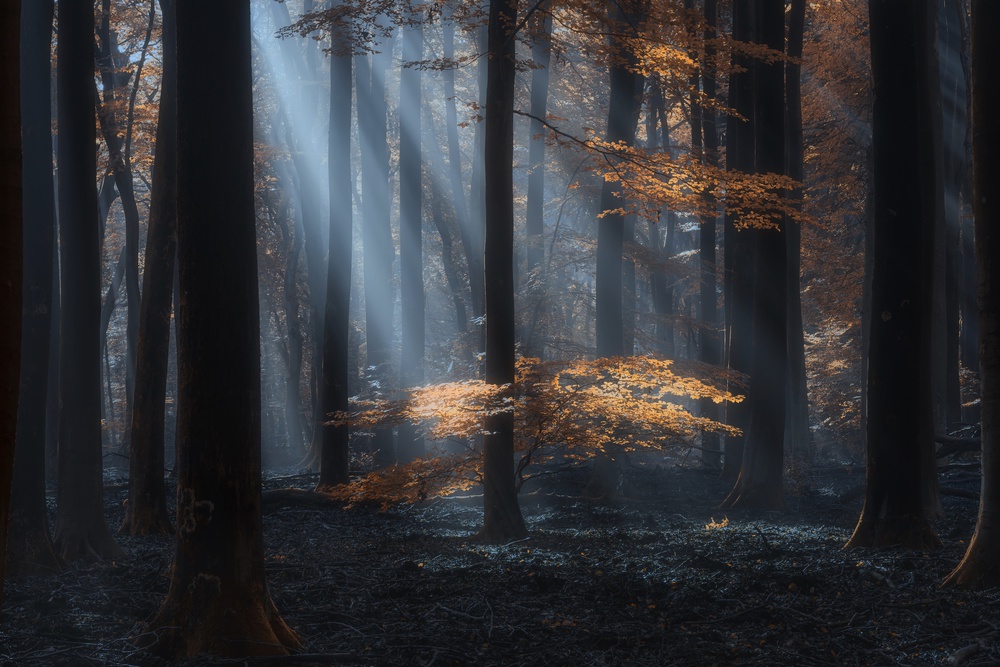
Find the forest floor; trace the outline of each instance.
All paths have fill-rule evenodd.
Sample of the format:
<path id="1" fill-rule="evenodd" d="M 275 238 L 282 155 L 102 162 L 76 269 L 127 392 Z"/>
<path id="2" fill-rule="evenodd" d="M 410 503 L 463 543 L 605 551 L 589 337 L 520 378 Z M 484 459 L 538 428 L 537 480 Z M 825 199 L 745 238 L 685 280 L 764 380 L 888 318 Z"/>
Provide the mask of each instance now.
<path id="1" fill-rule="evenodd" d="M 303 652 L 296 656 L 224 663 L 205 658 L 187 664 L 330 665 L 1000 665 L 1000 591 L 971 593 L 941 588 L 939 582 L 959 560 L 975 525 L 976 502 L 968 497 L 944 496 L 946 517 L 935 526 L 945 545 L 937 551 L 842 549 L 859 513 L 862 470 L 828 467 L 800 480 L 785 512 L 720 511 L 717 506 L 729 488 L 708 470 L 653 466 L 627 470 L 630 496 L 612 504 L 581 499 L 585 477 L 581 472 L 559 480 L 550 490 L 521 496 L 530 538 L 502 546 L 484 546 L 471 539 L 482 520 L 477 498 L 439 500 L 382 512 L 375 508 L 270 507 L 265 514 L 268 584 L 278 610 L 303 639 Z M 0 663 L 20 665 L 166 665 L 132 646 L 131 640 L 151 618 L 167 590 L 173 539 L 120 537 L 128 558 L 115 562 L 75 563 L 59 575 L 9 579 L 0 630 Z M 119 480 L 109 479 L 105 505 L 110 526 L 119 525 L 126 491 Z M 941 477 L 946 486 L 974 491 L 979 487 L 974 474 L 958 471 Z M 270 477 L 266 487 L 309 486 L 310 476 Z"/>

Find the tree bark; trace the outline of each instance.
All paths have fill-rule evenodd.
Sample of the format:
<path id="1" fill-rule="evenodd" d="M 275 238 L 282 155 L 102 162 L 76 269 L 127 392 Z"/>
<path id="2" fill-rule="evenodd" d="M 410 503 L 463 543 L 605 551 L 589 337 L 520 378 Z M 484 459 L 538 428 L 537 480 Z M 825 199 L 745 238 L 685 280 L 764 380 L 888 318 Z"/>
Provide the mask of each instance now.
<path id="1" fill-rule="evenodd" d="M 94 5 L 87 0 L 65 0 L 59 3 L 58 80 L 58 158 L 59 180 L 58 194 L 61 265 L 60 378 L 60 425 L 57 509 L 54 541 L 59 555 L 67 561 L 86 556 L 119 557 L 122 552 L 110 534 L 103 515 L 102 445 L 100 391 L 100 244 L 97 211 L 95 136 L 94 35 Z"/>
<path id="2" fill-rule="evenodd" d="M 545 151 L 545 129 L 541 121 L 547 113 L 551 47 L 552 19 L 548 0 L 544 0 L 536 9 L 531 19 L 531 43 L 532 65 L 530 96 L 530 108 L 528 174 L 526 209 L 526 280 L 532 300 L 539 305 L 545 296 L 541 288 L 544 283 L 541 273 L 544 256 Z M 541 358 L 543 345 L 536 344 L 533 336 L 529 336 L 526 340 L 522 341 L 524 356 Z"/>
<path id="3" fill-rule="evenodd" d="M 986 0 L 972 0 L 972 129 L 976 250 L 979 277 L 980 371 L 982 409 L 982 472 L 981 497 L 976 529 L 963 560 L 945 580 L 946 584 L 977 588 L 995 588 L 1000 582 L 1000 564 L 996 557 L 1000 547 L 1000 395 L 1000 278 L 995 265 L 1000 254 L 1000 207 L 994 195 L 1000 175 L 1000 128 L 997 123 L 1000 112 L 1000 43 L 996 38 L 995 28 L 1000 20 L 1000 4 Z"/>
<path id="4" fill-rule="evenodd" d="M 623 263 L 622 258 L 625 235 L 625 215 L 613 212 L 624 205 L 620 198 L 622 185 L 606 180 L 601 189 L 600 210 L 604 215 L 598 219 L 596 283 L 596 345 L 599 358 L 625 355 L 623 285 Z M 641 94 L 637 95 L 636 90 L 640 90 L 641 75 L 637 73 L 638 59 L 627 46 L 623 38 L 615 33 L 627 29 L 625 13 L 621 6 L 615 4 L 611 38 L 613 57 L 609 64 L 610 94 L 606 140 L 610 142 L 624 142 L 628 147 L 634 144 Z"/>
<path id="5" fill-rule="evenodd" d="M 100 48 L 98 61 L 103 87 L 103 100 L 98 109 L 98 116 L 103 137 L 109 153 L 109 169 L 114 175 L 114 182 L 121 198 L 125 218 L 124 279 L 127 303 L 126 330 L 125 415 L 131 414 L 135 379 L 140 308 L 138 263 L 139 251 L 139 213 L 134 191 L 130 157 L 125 149 L 124 135 L 131 133 L 132 118 L 126 118 L 124 123 L 120 122 L 116 110 L 120 100 L 120 93 L 128 84 L 130 73 L 122 73 L 121 68 L 128 60 L 120 51 L 116 33 L 110 29 L 111 0 L 103 0 L 100 26 L 97 34 Z"/>
<path id="6" fill-rule="evenodd" d="M 20 40 L 21 8 L 19 0 L 0 4 L 0 85 L 12 98 L 0 107 L 0 201 L 4 202 L 3 212 L 0 216 L 0 325 L 0 604 L 3 599 L 3 577 L 5 573 L 8 523 L 18 412 L 20 359 L 21 355 L 23 267 L 22 159 L 20 97 Z"/>
<path id="7" fill-rule="evenodd" d="M 939 7 L 940 17 L 939 31 L 941 84 L 944 128 L 943 138 L 944 200 L 946 236 L 946 352 L 946 421 L 949 427 L 962 421 L 959 368 L 960 364 L 961 254 L 961 193 L 968 174 L 965 151 L 968 116 L 966 83 L 962 66 L 964 19 L 960 3 L 949 1 Z"/>
<path id="8" fill-rule="evenodd" d="M 351 56 L 336 52 L 331 55 L 331 85 L 329 149 L 330 230 L 323 355 L 323 380 L 321 388 L 323 424 L 322 454 L 318 489 L 349 482 L 349 430 L 347 425 L 329 423 L 331 413 L 348 411 L 350 391 L 350 312 L 353 241 L 352 177 L 350 160 L 352 61 Z M 340 35 L 335 33 L 333 39 L 339 41 Z"/>
<path id="9" fill-rule="evenodd" d="M 27 82 L 21 89 L 21 128 L 23 144 L 23 218 L 30 223 L 24 225 L 23 328 L 16 452 L 12 488 L 9 532 L 6 552 L 8 570 L 26 573 L 56 572 L 61 567 L 52 548 L 45 499 L 45 473 L 46 409 L 50 361 L 49 340 L 52 325 L 54 232 L 55 224 L 51 121 L 51 87 L 46 84 L 51 76 L 51 44 L 54 4 L 51 0 L 40 0 L 23 6 L 21 18 L 21 82 Z"/>
<path id="10" fill-rule="evenodd" d="M 720 355 L 718 330 L 716 240 L 717 203 L 715 193 L 709 191 L 706 195 L 706 204 L 712 209 L 710 213 L 702 217 L 700 229 L 700 260 L 699 265 L 701 322 L 700 361 L 711 366 L 718 365 Z M 715 39 L 718 16 L 716 0 L 705 0 L 704 7 L 706 51 L 702 74 L 703 93 L 707 101 L 714 101 L 716 96 L 716 52 L 711 40 Z M 715 110 L 711 106 L 700 109 L 705 164 L 717 168 L 719 164 L 719 140 Z M 715 469 L 720 468 L 720 439 L 717 432 L 702 431 L 702 464 Z M 705 398 L 700 401 L 699 412 L 702 417 L 717 420 L 719 416 L 719 407 L 712 399 Z"/>
<path id="11" fill-rule="evenodd" d="M 868 372 L 867 453 L 865 504 L 848 547 L 901 545 L 915 549 L 940 545 L 927 520 L 938 511 L 937 476 L 934 461 L 930 360 L 932 248 L 936 211 L 933 203 L 934 161 L 932 100 L 926 98 L 934 35 L 933 4 L 926 0 L 901 5 L 887 0 L 869 2 L 873 82 L 873 139 L 874 165 L 872 310 Z"/>
<path id="12" fill-rule="evenodd" d="M 770 211 L 770 220 L 778 229 L 757 229 L 754 249 L 755 261 L 752 320 L 753 349 L 750 363 L 749 420 L 746 429 L 742 464 L 734 489 L 723 503 L 723 507 L 783 508 L 783 454 L 787 376 L 787 221 L 774 211 Z M 785 170 L 784 76 L 782 62 L 758 62 L 755 67 L 755 169 L 760 174 L 782 174 Z M 776 52 L 784 52 L 784 0 L 756 0 L 754 11 L 756 42 Z"/>
<path id="13" fill-rule="evenodd" d="M 399 141 L 400 272 L 402 329 L 400 367 L 400 386 L 405 387 L 420 386 L 424 379 L 425 329 L 425 298 L 423 278 L 422 226 L 423 214 L 423 172 L 421 140 L 421 70 L 406 64 L 420 62 L 423 57 L 423 28 L 417 24 L 403 28 L 403 68 L 400 74 Z M 403 461 L 412 460 L 424 454 L 424 443 L 422 434 L 413 423 L 403 423 L 398 427 L 397 457 Z"/>
<path id="14" fill-rule="evenodd" d="M 513 258 L 513 117 L 515 66 L 515 39 L 513 34 L 517 13 L 517 0 L 495 0 L 490 3 L 488 31 L 488 67 L 484 152 L 486 229 L 485 250 L 486 328 L 486 382 L 495 385 L 511 384 L 514 380 L 515 356 Z M 491 543 L 500 543 L 525 537 L 527 533 L 516 492 L 513 467 L 514 445 L 514 409 L 495 410 L 485 418 L 483 487 L 484 491 L 484 523 L 478 538 Z"/>
<path id="15" fill-rule="evenodd" d="M 752 313 L 754 281 L 754 260 L 753 251 L 757 231 L 749 228 L 738 229 L 735 214 L 727 213 L 724 225 L 725 271 L 729 286 L 727 293 L 727 362 L 729 370 L 749 377 L 753 342 Z M 729 118 L 727 122 L 727 171 L 752 173 L 754 169 L 755 132 L 754 123 L 754 91 L 753 61 L 745 56 L 734 56 L 734 65 L 744 71 L 735 71 L 730 77 L 730 92 L 733 107 L 744 120 Z M 726 436 L 722 478 L 735 481 L 742 465 L 744 436 L 749 422 L 749 401 L 745 400 L 739 403 L 729 403 L 726 407 L 726 423 L 742 430 L 744 435 Z M 752 5 L 750 0 L 734 0 L 733 39 L 743 42 L 751 42 L 753 35 Z M 729 386 L 734 393 L 746 394 L 746 386 Z"/>
<path id="16" fill-rule="evenodd" d="M 359 134 L 361 145 L 362 213 L 362 242 L 364 257 L 364 281 L 367 351 L 366 374 L 384 393 L 390 378 L 390 348 L 392 337 L 393 283 L 393 265 L 394 255 L 390 225 L 389 157 L 387 144 L 385 80 L 390 58 L 383 54 L 355 56 L 355 80 L 357 89 Z M 392 428 L 379 428 L 374 431 L 371 447 L 377 463 L 384 466 L 395 461 Z"/>
<path id="17" fill-rule="evenodd" d="M 177 1 L 177 225 L 180 292 L 178 358 L 179 385 L 177 542 L 168 595 L 141 641 L 170 659 L 206 653 L 231 657 L 286 653 L 299 642 L 274 608 L 265 584 L 261 503 L 259 324 L 253 186 L 253 131 L 250 26 L 250 3 L 245 0 L 205 3 L 194 0 Z"/>
<path id="18" fill-rule="evenodd" d="M 165 404 L 170 340 L 170 319 L 176 243 L 176 175 L 177 167 L 176 144 L 176 25 L 174 0 L 159 0 L 163 17 L 162 40 L 162 69 L 155 155 L 140 312 L 135 391 L 131 416 L 129 475 L 129 497 L 121 531 L 132 535 L 173 533 L 166 504 L 164 473 Z"/>
<path id="19" fill-rule="evenodd" d="M 787 317 L 788 383 L 784 447 L 789 456 L 801 465 L 809 466 L 812 461 L 812 449 L 811 445 L 800 281 L 801 263 L 801 224 L 796 221 L 788 221 L 787 238 L 787 255 L 788 313 Z M 806 6 L 805 0 L 793 0 L 789 15 L 788 56 L 797 60 L 786 63 L 786 79 L 787 159 L 786 174 L 799 183 L 804 183 L 804 151 L 802 129 L 801 65 L 796 61 L 801 60 L 804 34 Z M 802 188 L 797 188 L 791 193 L 797 209 L 801 211 L 803 195 Z"/>

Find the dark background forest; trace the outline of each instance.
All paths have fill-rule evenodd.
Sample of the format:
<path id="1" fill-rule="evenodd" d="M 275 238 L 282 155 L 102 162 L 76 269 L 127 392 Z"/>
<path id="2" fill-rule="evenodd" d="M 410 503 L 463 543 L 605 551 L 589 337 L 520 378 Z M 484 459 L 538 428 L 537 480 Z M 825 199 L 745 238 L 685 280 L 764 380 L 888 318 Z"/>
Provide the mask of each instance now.
<path id="1" fill-rule="evenodd" d="M 1000 311 L 995 273 L 1000 101 L 1000 4 L 992 0 L 493 0 L 331 0 L 1 0 L 0 202 L 0 661 L 12 664 L 692 664 L 999 664 L 1000 443 L 998 439 Z"/>

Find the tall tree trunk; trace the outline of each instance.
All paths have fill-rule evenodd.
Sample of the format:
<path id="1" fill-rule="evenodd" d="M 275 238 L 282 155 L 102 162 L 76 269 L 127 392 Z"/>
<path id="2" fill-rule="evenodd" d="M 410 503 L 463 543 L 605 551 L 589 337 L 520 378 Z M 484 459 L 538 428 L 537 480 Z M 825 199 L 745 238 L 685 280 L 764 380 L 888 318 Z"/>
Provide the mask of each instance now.
<path id="1" fill-rule="evenodd" d="M 448 155 L 448 176 L 451 187 L 456 219 L 467 264 L 471 298 L 472 314 L 479 322 L 485 313 L 484 306 L 483 228 L 481 219 L 473 215 L 467 202 L 463 181 L 456 106 L 455 69 L 448 67 L 442 73 L 444 86 L 446 109 L 446 124 Z M 454 21 L 446 14 L 442 28 L 443 54 L 446 60 L 454 58 Z M 477 351 L 482 349 L 483 324 L 477 324 L 475 328 L 479 335 Z M 481 156 L 481 152 L 474 156 L 473 172 L 478 169 L 477 161 Z M 478 147 L 479 126 L 477 122 L 476 139 Z M 484 66 L 480 63 L 479 68 L 484 70 Z M 449 11 L 447 4 L 444 12 Z"/>
<path id="2" fill-rule="evenodd" d="M 384 392 L 390 378 L 390 346 L 392 337 L 393 285 L 393 251 L 389 217 L 390 213 L 389 162 L 386 119 L 385 80 L 391 58 L 384 54 L 355 56 L 355 80 L 357 89 L 359 134 L 361 145 L 362 217 L 362 241 L 364 256 L 364 280 L 367 352 L 366 373 Z M 384 466 L 395 461 L 392 428 L 380 428 L 375 430 L 371 447 L 377 463 Z"/>
<path id="3" fill-rule="evenodd" d="M 417 66 L 406 66 L 423 59 L 423 28 L 417 24 L 403 29 L 403 68 L 400 74 L 399 139 L 400 272 L 402 325 L 400 369 L 400 384 L 404 387 L 418 386 L 424 381 L 425 328 L 425 297 L 423 279 L 422 222 L 423 203 L 422 199 L 421 104 L 421 74 Z M 399 425 L 397 450 L 399 459 L 405 461 L 414 459 L 424 454 L 423 437 L 412 422 Z"/>
<path id="4" fill-rule="evenodd" d="M 943 105 L 943 148 L 946 273 L 946 383 L 946 421 L 949 427 L 962 421 L 959 367 L 960 363 L 960 310 L 961 306 L 960 263 L 961 192 L 968 174 L 965 156 L 965 142 L 968 118 L 966 83 L 962 66 L 964 22 L 962 3 L 949 1 L 939 7 L 940 22 L 939 29 L 941 86 Z"/>
<path id="5" fill-rule="evenodd" d="M 126 150 L 124 137 L 131 134 L 132 117 L 126 117 L 122 123 L 116 110 L 124 98 L 130 73 L 123 73 L 120 68 L 127 60 L 120 50 L 116 33 L 110 29 L 111 0 L 102 0 L 102 14 L 97 35 L 100 47 L 98 64 L 103 85 L 103 99 L 98 110 L 98 117 L 109 156 L 109 168 L 114 175 L 114 182 L 121 198 L 125 216 L 124 279 L 127 303 L 126 330 L 125 415 L 131 414 L 135 376 L 140 304 L 138 267 L 139 245 L 139 214 L 134 189 L 130 157 Z"/>
<path id="6" fill-rule="evenodd" d="M 61 255 L 60 382 L 60 425 L 57 509 L 54 539 L 59 556 L 68 561 L 85 556 L 120 557 L 121 551 L 108 530 L 103 513 L 103 470 L 100 392 L 100 243 L 97 214 L 95 134 L 94 39 L 94 4 L 88 0 L 64 0 L 59 3 L 58 80 L 58 169 L 59 243 Z"/>
<path id="7" fill-rule="evenodd" d="M 658 349 L 667 358 L 673 359 L 675 355 L 674 349 L 673 276 L 669 275 L 665 268 L 667 262 L 673 255 L 673 240 L 675 221 L 675 214 L 671 211 L 664 211 L 660 217 L 665 227 L 664 234 L 660 233 L 658 226 L 650 222 L 649 233 L 656 256 L 656 266 L 651 269 L 651 289 L 654 315 L 656 315 L 655 334 Z M 649 150 L 671 151 L 671 146 L 662 87 L 658 78 L 654 77 L 650 82 L 650 90 L 647 105 L 647 138 Z"/>
<path id="8" fill-rule="evenodd" d="M 545 128 L 542 122 L 547 113 L 551 47 L 552 19 L 548 0 L 544 0 L 536 8 L 531 20 L 531 43 L 532 65 L 530 97 L 529 154 L 526 212 L 526 274 L 532 301 L 539 306 L 545 297 L 542 287 L 545 283 L 541 274 L 544 257 L 545 150 Z M 531 335 L 523 343 L 525 356 L 541 358 L 543 346 L 536 343 Z"/>
<path id="9" fill-rule="evenodd" d="M 159 0 L 163 18 L 162 41 L 162 70 L 155 153 L 140 314 L 136 381 L 131 422 L 129 473 L 129 498 L 120 532 L 133 534 L 168 534 L 172 532 L 166 501 L 164 474 L 165 405 L 170 338 L 170 319 L 176 243 L 176 175 L 177 167 L 176 144 L 177 135 L 176 102 L 176 23 L 174 0 Z"/>
<path id="10" fill-rule="evenodd" d="M 274 608 L 265 583 L 262 523 L 260 509 L 261 460 L 260 360 L 253 174 L 253 128 L 249 1 L 235 0 L 207 4 L 194 0 L 177 1 L 177 226 L 180 291 L 179 326 L 179 385 L 177 541 L 168 594 L 142 642 L 171 659 L 206 653 L 234 657 L 267 654 L 285 654 L 299 642 Z"/>
<path id="11" fill-rule="evenodd" d="M 620 184 L 605 180 L 601 189 L 600 210 L 604 215 L 598 221 L 596 284 L 596 332 L 597 354 L 600 358 L 625 355 L 622 258 L 625 233 L 625 215 L 611 212 L 622 207 Z M 606 140 L 610 142 L 622 142 L 628 146 L 634 145 L 641 94 L 637 97 L 636 92 L 641 75 L 637 73 L 638 59 L 625 43 L 624 36 L 617 33 L 628 29 L 625 13 L 621 6 L 614 4 L 611 40 L 614 57 L 609 64 L 610 94 Z"/>
<path id="12" fill-rule="evenodd" d="M 475 127 L 471 171 L 469 217 L 470 244 L 476 252 L 467 252 L 468 257 L 482 257 L 484 252 L 486 228 L 485 177 L 485 121 L 481 116 Z M 485 109 L 488 83 L 488 60 L 479 57 L 477 67 L 478 91 L 479 95 L 478 104 L 480 109 Z M 472 280 L 473 268 L 470 262 L 470 286 L 472 290 L 474 316 L 485 318 L 486 311 L 485 300 L 486 288 L 483 282 L 481 297 L 482 312 L 477 312 L 477 284 Z M 475 33 L 477 54 L 487 52 L 489 39 L 488 26 L 481 26 Z M 484 354 L 486 349 L 486 329 L 485 320 L 479 320 L 485 322 L 479 326 L 479 342 L 477 353 Z M 480 363 L 480 375 L 486 375 L 485 365 Z M 454 164 L 460 164 L 456 158 Z"/>
<path id="13" fill-rule="evenodd" d="M 801 227 L 798 221 L 788 221 L 787 240 L 787 253 L 788 317 L 787 326 L 788 372 L 784 441 L 784 449 L 793 460 L 805 465 L 811 464 L 812 452 L 810 438 L 809 417 L 800 280 L 801 260 Z M 791 59 L 786 65 L 786 83 L 787 159 L 786 174 L 801 184 L 804 180 L 804 154 L 802 128 L 801 83 L 801 65 L 806 6 L 805 0 L 793 0 L 789 15 L 788 54 Z M 800 187 L 791 193 L 797 209 L 801 210 L 803 193 Z"/>
<path id="14" fill-rule="evenodd" d="M 0 107 L 0 195 L 5 206 L 0 221 L 0 331 L 0 604 L 3 599 L 3 577 L 5 573 L 8 520 L 17 428 L 22 324 L 23 219 L 22 204 L 22 161 L 20 95 L 20 41 L 21 9 L 19 0 L 13 0 L 0 5 L 0 63 L 0 85 L 12 98 Z"/>
<path id="15" fill-rule="evenodd" d="M 459 262 L 454 252 L 453 229 L 448 224 L 445 211 L 449 202 L 442 190 L 448 179 L 443 151 L 434 129 L 434 119 L 430 104 L 424 104 L 422 111 L 424 118 L 423 133 L 429 138 L 423 142 L 429 154 L 430 172 L 433 176 L 428 182 L 432 221 L 439 233 L 442 245 L 442 265 L 454 305 L 456 322 L 456 332 L 463 334 L 468 331 L 468 318 L 465 300 L 465 284 L 462 278 Z M 457 212 L 458 206 L 456 201 L 449 211 L 457 229 L 462 223 Z M 459 183 L 458 195 L 464 207 L 464 196 Z"/>
<path id="16" fill-rule="evenodd" d="M 336 32 L 333 37 L 335 51 L 331 56 L 331 80 L 329 151 L 330 228 L 323 354 L 323 380 L 320 392 L 322 404 L 323 439 L 319 488 L 347 483 L 349 479 L 349 430 L 346 424 L 330 423 L 331 413 L 348 411 L 350 391 L 350 312 L 353 240 L 352 174 L 350 162 L 352 62 L 350 55 L 335 52 L 343 39 Z"/>
<path id="17" fill-rule="evenodd" d="M 726 277 L 731 282 L 727 294 L 727 362 L 729 370 L 749 377 L 753 342 L 752 315 L 754 280 L 754 260 L 753 251 L 757 231 L 749 228 L 738 229 L 735 214 L 727 213 L 725 219 L 724 241 L 726 262 Z M 745 56 L 734 57 L 734 64 L 743 71 L 733 71 L 729 83 L 733 109 L 746 121 L 730 118 L 727 122 L 727 171 L 752 173 L 754 169 L 755 137 L 753 60 Z M 734 0 L 733 39 L 749 43 L 753 37 L 753 17 L 751 0 Z M 742 465 L 744 436 L 726 436 L 722 478 L 735 481 Z M 726 407 L 726 423 L 746 432 L 749 421 L 749 401 L 745 400 L 739 403 L 729 403 Z M 730 384 L 730 390 L 738 394 L 746 394 L 746 385 L 734 386 Z"/>
<path id="18" fill-rule="evenodd" d="M 783 454 L 787 373 L 787 272 L 786 268 L 787 222 L 776 210 L 768 212 L 770 220 L 778 229 L 758 229 L 754 245 L 755 265 L 752 320 L 753 341 L 749 395 L 749 420 L 746 430 L 742 464 L 734 489 L 723 503 L 725 507 L 783 508 Z M 784 72 L 782 62 L 767 63 L 760 61 L 755 65 L 755 170 L 761 174 L 782 174 L 785 169 Z M 754 10 L 756 42 L 778 52 L 784 51 L 784 0 L 756 0 Z"/>
<path id="19" fill-rule="evenodd" d="M 1000 117 L 1000 41 L 996 40 L 995 28 L 1000 22 L 1000 5 L 990 0 L 972 0 L 972 98 L 974 198 L 976 249 L 980 281 L 979 285 L 982 424 L 982 476 L 981 497 L 976 530 L 962 561 L 946 580 L 947 584 L 981 588 L 995 588 L 1000 582 L 1000 564 L 996 557 L 1000 547 L 1000 426 L 997 421 L 1000 416 L 1000 279 L 996 264 L 1000 255 L 1000 208 L 993 194 L 1000 179 L 1000 127 L 997 122 Z"/>
<path id="20" fill-rule="evenodd" d="M 933 51 L 933 2 L 919 0 L 902 6 L 890 0 L 869 1 L 873 82 L 873 139 L 874 165 L 872 310 L 868 372 L 867 469 L 865 504 L 848 547 L 901 545 L 913 548 L 927 548 L 940 544 L 926 520 L 937 512 L 937 474 L 934 463 L 930 361 L 932 248 L 935 227 L 933 117 L 927 82 Z"/>
<path id="21" fill-rule="evenodd" d="M 516 22 L 517 0 L 495 0 L 490 2 L 488 33 L 488 79 L 486 88 L 485 153 L 485 200 L 486 222 L 485 256 L 486 322 L 486 382 L 497 386 L 514 383 L 515 347 L 513 261 L 513 114 L 515 71 L 515 38 L 513 32 Z M 513 467 L 514 445 L 514 409 L 495 410 L 485 418 L 483 487 L 484 491 L 484 523 L 478 537 L 486 542 L 500 543 L 524 537 L 527 533 L 516 492 Z"/>
<path id="22" fill-rule="evenodd" d="M 710 191 L 706 196 L 706 204 L 712 211 L 702 218 L 700 229 L 700 261 L 699 266 L 700 282 L 701 332 L 700 361 L 713 366 L 718 365 L 720 355 L 718 330 L 716 240 L 716 194 Z M 711 40 L 715 39 L 718 14 L 716 0 L 705 0 L 704 5 L 706 52 L 702 71 L 703 93 L 707 101 L 714 102 L 716 95 L 716 52 Z M 701 123 L 703 133 L 704 160 L 710 167 L 719 167 L 719 141 L 715 109 L 709 106 L 700 109 Z M 716 432 L 702 431 L 702 464 L 714 469 L 720 468 L 720 438 Z M 710 399 L 701 399 L 700 404 L 700 416 L 716 421 L 719 416 L 719 406 Z"/>
<path id="23" fill-rule="evenodd" d="M 21 128 L 23 144 L 23 189 L 24 251 L 23 328 L 16 452 L 7 547 L 7 566 L 12 571 L 31 573 L 55 572 L 60 567 L 51 543 L 45 499 L 45 473 L 46 409 L 50 361 L 49 350 L 53 294 L 53 263 L 55 223 L 51 121 L 51 88 L 46 84 L 51 76 L 51 46 L 54 6 L 52 0 L 41 0 L 24 5 L 21 18 Z"/>

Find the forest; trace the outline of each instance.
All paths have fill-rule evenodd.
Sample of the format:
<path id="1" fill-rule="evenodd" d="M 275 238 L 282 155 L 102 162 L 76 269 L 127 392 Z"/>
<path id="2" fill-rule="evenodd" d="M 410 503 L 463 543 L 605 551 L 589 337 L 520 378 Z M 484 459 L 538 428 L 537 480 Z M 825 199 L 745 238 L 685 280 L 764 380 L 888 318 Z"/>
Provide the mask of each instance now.
<path id="1" fill-rule="evenodd" d="M 1000 421 L 1000 215 L 1000 0 L 0 0 L 0 532 L 0 663 L 15 665 L 1000 665 Z"/>

